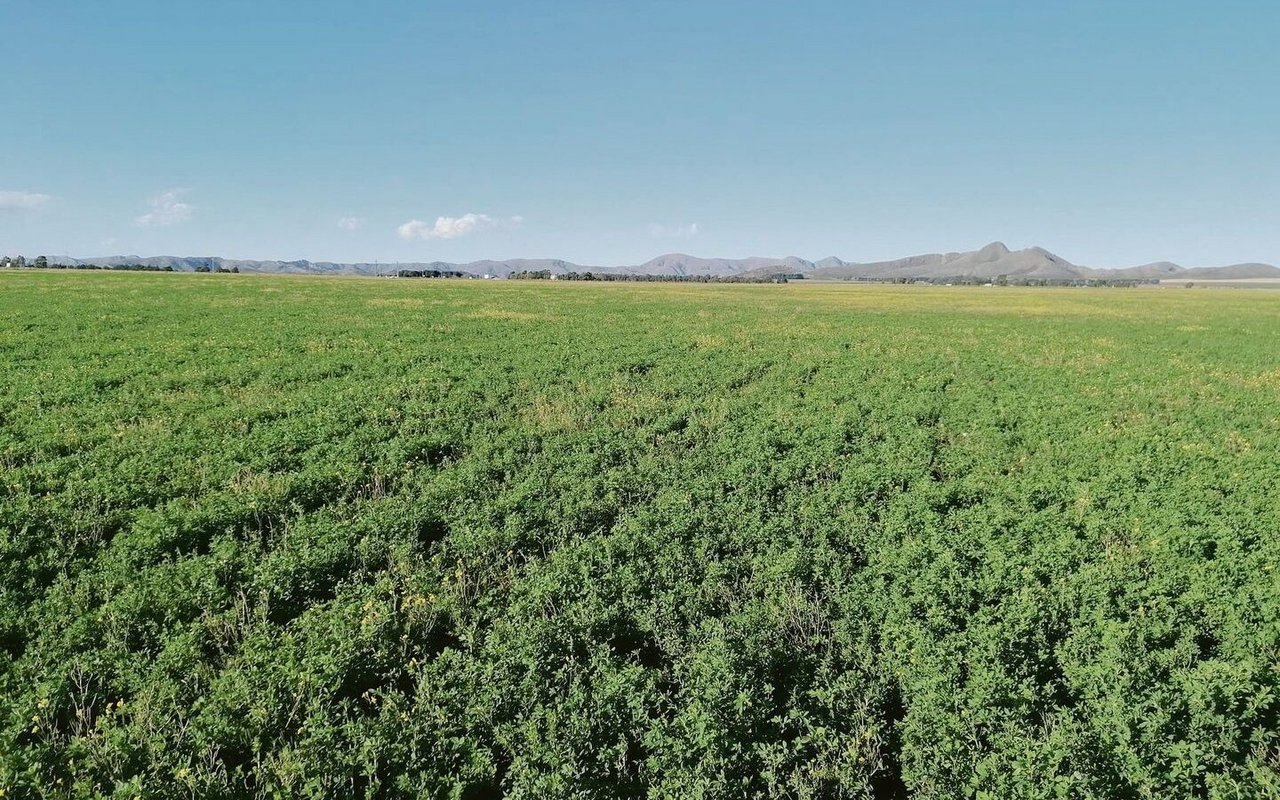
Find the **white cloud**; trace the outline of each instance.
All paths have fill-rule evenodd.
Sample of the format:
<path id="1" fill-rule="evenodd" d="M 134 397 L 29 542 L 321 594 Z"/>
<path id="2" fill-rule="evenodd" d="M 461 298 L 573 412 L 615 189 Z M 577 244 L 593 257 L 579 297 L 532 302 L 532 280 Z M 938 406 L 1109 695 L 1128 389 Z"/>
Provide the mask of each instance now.
<path id="1" fill-rule="evenodd" d="M 0 190 L 0 210 L 33 210 L 44 205 L 52 199 L 50 195 L 32 192 L 9 190 Z"/>
<path id="2" fill-rule="evenodd" d="M 396 231 L 400 237 L 408 240 L 417 239 L 453 239 L 496 227 L 500 224 L 499 220 L 485 214 L 468 213 L 458 217 L 439 216 L 433 224 L 414 219 L 399 226 Z M 523 217 L 513 217 L 509 220 L 516 225 L 522 222 Z"/>
<path id="3" fill-rule="evenodd" d="M 681 225 L 672 225 L 653 224 L 649 225 L 649 231 L 651 236 L 657 238 L 689 238 L 697 235 L 700 229 L 698 223 L 690 223 Z"/>
<path id="4" fill-rule="evenodd" d="M 356 231 L 361 229 L 364 224 L 364 219 L 352 216 L 340 217 L 336 224 L 340 229 L 348 231 Z"/>
<path id="5" fill-rule="evenodd" d="M 135 219 L 137 225 L 143 227 L 152 227 L 167 226 L 181 223 L 191 219 L 195 207 L 179 199 L 188 189 L 171 189 L 158 194 L 149 201 L 151 210 Z"/>

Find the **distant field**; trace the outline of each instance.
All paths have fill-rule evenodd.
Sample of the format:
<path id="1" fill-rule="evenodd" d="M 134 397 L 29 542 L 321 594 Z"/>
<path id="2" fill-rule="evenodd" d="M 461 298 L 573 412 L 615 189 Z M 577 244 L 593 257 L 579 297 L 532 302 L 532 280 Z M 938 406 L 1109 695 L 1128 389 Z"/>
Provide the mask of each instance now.
<path id="1" fill-rule="evenodd" d="M 0 273 L 0 793 L 7 797 L 775 797 L 824 798 L 1277 797 L 1280 775 L 1280 293 L 815 285 L 613 285 L 95 273 Z"/>

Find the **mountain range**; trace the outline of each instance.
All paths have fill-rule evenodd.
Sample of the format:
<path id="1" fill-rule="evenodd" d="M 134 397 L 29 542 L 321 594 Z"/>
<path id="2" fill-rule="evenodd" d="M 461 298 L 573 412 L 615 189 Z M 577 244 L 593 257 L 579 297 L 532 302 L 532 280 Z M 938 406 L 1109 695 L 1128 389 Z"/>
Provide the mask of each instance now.
<path id="1" fill-rule="evenodd" d="M 1187 268 L 1167 261 L 1115 269 L 1102 269 L 1076 265 L 1038 246 L 1014 251 L 997 241 L 975 251 L 925 254 L 881 262 L 847 262 L 833 256 L 814 262 L 796 257 L 775 258 L 753 257 L 737 259 L 703 258 L 677 253 L 663 255 L 636 266 L 587 266 L 556 259 L 485 260 L 466 263 L 430 262 L 398 263 L 353 263 L 226 259 L 218 257 L 160 257 L 116 256 L 88 259 L 50 258 L 52 264 L 113 266 L 139 264 L 182 271 L 237 268 L 240 272 L 363 275 L 392 275 L 401 270 L 457 271 L 476 276 L 504 277 L 519 271 L 548 271 L 554 274 L 578 272 L 673 276 L 760 276 L 776 273 L 799 274 L 813 279 L 994 278 L 1003 275 L 1013 278 L 1074 279 L 1235 279 L 1280 278 L 1280 268 L 1268 264 L 1248 263 L 1223 266 Z"/>

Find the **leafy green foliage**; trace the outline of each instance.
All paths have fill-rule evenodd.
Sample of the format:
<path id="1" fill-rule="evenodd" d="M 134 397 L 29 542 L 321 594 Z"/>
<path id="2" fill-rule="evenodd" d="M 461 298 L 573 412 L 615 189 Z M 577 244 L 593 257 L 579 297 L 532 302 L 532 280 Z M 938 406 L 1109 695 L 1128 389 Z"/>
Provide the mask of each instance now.
<path id="1" fill-rule="evenodd" d="M 1280 324 L 1280 294 L 1206 292 L 434 282 L 57 272 L 0 274 L 0 787 L 8 797 L 735 797 L 857 798 L 1274 797 L 1280 789 L 1280 583 Z"/>

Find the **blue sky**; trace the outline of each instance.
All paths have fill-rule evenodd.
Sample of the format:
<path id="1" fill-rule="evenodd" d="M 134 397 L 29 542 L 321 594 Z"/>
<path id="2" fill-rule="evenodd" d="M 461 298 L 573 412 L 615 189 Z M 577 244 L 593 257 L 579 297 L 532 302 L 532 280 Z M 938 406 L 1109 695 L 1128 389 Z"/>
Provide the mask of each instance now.
<path id="1" fill-rule="evenodd" d="M 587 264 L 635 263 L 670 250 L 711 256 L 790 255 L 870 260 L 930 251 L 974 248 L 999 238 L 1014 247 L 1042 245 L 1079 264 L 1117 266 L 1164 259 L 1192 265 L 1280 259 L 1280 4 L 1273 2 L 1177 2 L 611 2 L 245 2 L 196 3 L 4 0 L 0 19 L 6 42 L 0 90 L 0 252 L 88 256 L 120 253 L 397 261 L 556 256 Z"/>

